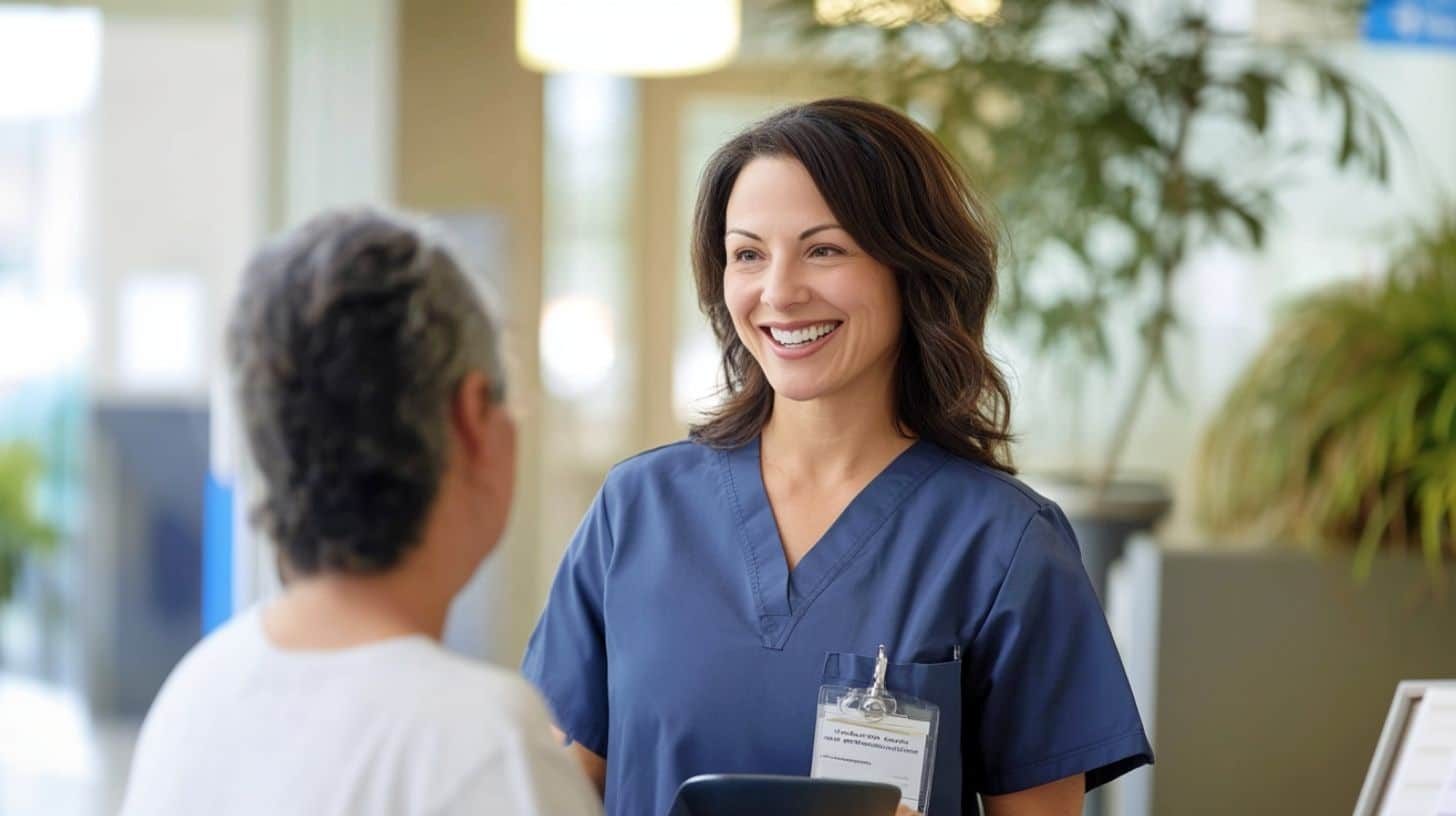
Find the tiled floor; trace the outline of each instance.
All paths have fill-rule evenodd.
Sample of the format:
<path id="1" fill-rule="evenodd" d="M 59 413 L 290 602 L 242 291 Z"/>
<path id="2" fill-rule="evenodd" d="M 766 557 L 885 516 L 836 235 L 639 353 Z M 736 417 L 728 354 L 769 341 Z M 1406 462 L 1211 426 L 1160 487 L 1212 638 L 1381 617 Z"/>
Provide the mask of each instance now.
<path id="1" fill-rule="evenodd" d="M 109 816 L 118 812 L 138 726 L 135 722 L 91 722 L 79 695 L 37 683 L 29 679 L 0 673 L 0 814 L 7 816 Z"/>

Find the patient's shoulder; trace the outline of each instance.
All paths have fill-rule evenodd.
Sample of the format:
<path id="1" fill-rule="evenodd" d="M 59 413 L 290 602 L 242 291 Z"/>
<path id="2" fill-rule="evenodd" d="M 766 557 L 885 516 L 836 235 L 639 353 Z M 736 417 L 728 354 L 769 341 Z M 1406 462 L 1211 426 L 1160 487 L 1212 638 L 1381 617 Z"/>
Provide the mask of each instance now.
<path id="1" fill-rule="evenodd" d="M 429 656 L 422 655 L 397 681 L 389 696 L 390 713 L 414 739 L 453 741 L 462 749 L 478 755 L 516 742 L 522 733 L 548 733 L 551 725 L 550 715 L 538 692 L 515 672 L 452 653 L 432 643 Z"/>

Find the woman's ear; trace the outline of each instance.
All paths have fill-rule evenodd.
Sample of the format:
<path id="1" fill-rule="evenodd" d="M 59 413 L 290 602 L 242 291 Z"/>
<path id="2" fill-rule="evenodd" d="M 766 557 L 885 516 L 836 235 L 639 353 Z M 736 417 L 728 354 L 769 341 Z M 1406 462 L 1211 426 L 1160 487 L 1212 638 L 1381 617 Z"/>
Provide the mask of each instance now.
<path id="1" fill-rule="evenodd" d="M 491 399 L 492 383 L 482 372 L 472 371 L 465 376 L 457 387 L 451 402 L 450 421 L 453 434 L 456 438 L 459 452 L 467 464 L 472 465 L 490 457 L 492 441 L 490 428 L 494 412 L 502 408 Z"/>

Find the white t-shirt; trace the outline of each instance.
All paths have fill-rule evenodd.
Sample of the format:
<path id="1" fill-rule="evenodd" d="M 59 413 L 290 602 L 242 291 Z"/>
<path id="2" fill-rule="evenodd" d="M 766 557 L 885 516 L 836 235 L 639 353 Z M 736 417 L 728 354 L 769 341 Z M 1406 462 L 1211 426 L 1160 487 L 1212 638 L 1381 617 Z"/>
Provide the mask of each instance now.
<path id="1" fill-rule="evenodd" d="M 516 675 L 453 655 L 425 636 L 401 637 L 337 651 L 284 651 L 269 643 L 256 607 L 204 640 L 175 668 L 150 710 L 139 737 L 123 810 L 123 816 L 265 814 L 269 815 L 536 814 L 555 816 L 593 816 L 601 812 L 600 800 L 570 756 L 551 736 L 548 712 L 533 688 Z"/>

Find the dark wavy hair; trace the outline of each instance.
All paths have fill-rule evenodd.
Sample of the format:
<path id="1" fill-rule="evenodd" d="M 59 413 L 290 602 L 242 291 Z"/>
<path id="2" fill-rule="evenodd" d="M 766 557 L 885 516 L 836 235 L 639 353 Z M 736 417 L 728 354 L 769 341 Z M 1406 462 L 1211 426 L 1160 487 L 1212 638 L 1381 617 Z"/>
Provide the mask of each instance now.
<path id="1" fill-rule="evenodd" d="M 692 259 L 700 304 L 720 344 L 725 385 L 722 403 L 691 431 L 693 439 L 718 448 L 737 447 L 757 437 L 772 413 L 773 391 L 762 370 L 737 336 L 724 296 L 726 205 L 740 171 L 758 157 L 788 157 L 803 164 L 840 224 L 867 253 L 894 272 L 903 306 L 903 326 L 896 369 L 894 404 L 901 431 L 930 441 L 964 458 L 1011 472 L 1008 386 L 985 346 L 985 324 L 996 293 L 997 231 L 959 169 L 932 136 L 900 112 L 862 99 L 832 98 L 791 107 L 758 122 L 731 139 L 710 158 L 701 179 L 694 217 Z"/>
<path id="2" fill-rule="evenodd" d="M 370 573 L 391 569 L 416 542 L 450 454 L 446 415 L 463 376 L 475 369 L 487 374 L 498 401 L 504 395 L 495 326 L 478 295 L 452 256 L 408 218 L 374 210 L 353 210 L 324 214 L 264 245 L 249 262 L 229 326 L 227 345 L 243 426 L 264 485 L 253 518 L 278 547 L 280 571 L 287 577 L 325 572 Z"/>

